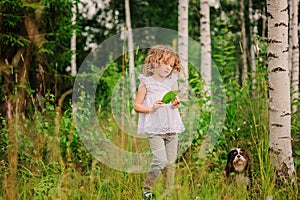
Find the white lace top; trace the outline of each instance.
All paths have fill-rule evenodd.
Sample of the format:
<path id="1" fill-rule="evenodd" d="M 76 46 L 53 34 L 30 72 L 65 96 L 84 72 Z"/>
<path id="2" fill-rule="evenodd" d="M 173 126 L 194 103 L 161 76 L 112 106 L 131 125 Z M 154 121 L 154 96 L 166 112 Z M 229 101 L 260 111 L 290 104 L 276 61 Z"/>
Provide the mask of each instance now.
<path id="1" fill-rule="evenodd" d="M 182 133 L 185 129 L 180 116 L 178 109 L 173 109 L 171 103 L 163 105 L 165 106 L 159 108 L 154 112 L 148 114 L 140 113 L 139 112 L 138 131 L 139 134 L 156 134 L 177 133 Z M 152 107 L 155 101 L 160 100 L 167 92 L 171 91 L 172 87 L 178 80 L 178 74 L 172 73 L 171 77 L 166 79 L 162 82 L 157 81 L 151 76 L 147 77 L 142 74 L 138 77 L 140 81 L 144 83 L 147 90 L 145 98 L 143 104 L 147 106 Z"/>

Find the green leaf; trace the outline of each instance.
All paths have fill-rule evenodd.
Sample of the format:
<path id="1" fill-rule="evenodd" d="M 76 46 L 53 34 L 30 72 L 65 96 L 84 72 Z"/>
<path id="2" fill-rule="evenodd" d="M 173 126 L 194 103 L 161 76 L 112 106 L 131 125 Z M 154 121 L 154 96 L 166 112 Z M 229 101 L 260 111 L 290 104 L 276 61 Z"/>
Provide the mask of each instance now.
<path id="1" fill-rule="evenodd" d="M 176 96 L 179 92 L 178 90 L 174 91 L 170 91 L 165 94 L 162 99 L 162 101 L 166 104 L 170 103 Z"/>

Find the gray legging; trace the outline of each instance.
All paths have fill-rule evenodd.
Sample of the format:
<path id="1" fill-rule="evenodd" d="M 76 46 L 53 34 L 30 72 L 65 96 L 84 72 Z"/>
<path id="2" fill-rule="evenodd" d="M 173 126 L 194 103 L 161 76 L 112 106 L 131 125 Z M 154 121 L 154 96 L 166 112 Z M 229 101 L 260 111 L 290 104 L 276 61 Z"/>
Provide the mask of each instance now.
<path id="1" fill-rule="evenodd" d="M 150 135 L 148 137 L 153 155 L 153 160 L 149 171 L 146 178 L 144 186 L 144 192 L 151 191 L 152 186 L 156 183 L 161 171 L 164 176 L 164 183 L 166 188 L 171 192 L 174 186 L 174 182 L 175 170 L 176 166 L 175 163 L 177 156 L 178 134 L 174 133 L 166 133 L 168 134 Z"/>

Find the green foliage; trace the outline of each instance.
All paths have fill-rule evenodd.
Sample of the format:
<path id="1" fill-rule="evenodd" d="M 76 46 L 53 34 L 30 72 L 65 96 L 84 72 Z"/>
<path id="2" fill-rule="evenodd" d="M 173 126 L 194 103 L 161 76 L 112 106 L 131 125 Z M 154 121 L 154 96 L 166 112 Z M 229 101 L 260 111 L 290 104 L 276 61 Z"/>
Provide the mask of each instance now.
<path id="1" fill-rule="evenodd" d="M 210 98 L 207 93 L 208 92 L 204 90 L 205 86 L 205 82 L 201 76 L 198 70 L 193 66 L 189 66 L 189 81 L 190 89 L 189 89 L 192 96 L 190 98 L 190 102 L 194 102 L 197 106 L 199 117 L 197 114 L 195 121 L 197 121 L 198 122 L 197 127 L 197 131 L 198 132 L 194 133 L 192 144 L 192 149 L 196 148 L 200 145 L 201 145 L 209 129 L 209 126 L 212 120 L 212 111 L 211 106 L 207 102 L 211 99 Z"/>
<path id="2" fill-rule="evenodd" d="M 174 199 L 230 199 L 240 199 L 250 195 L 254 199 L 266 199 L 271 196 L 275 199 L 297 199 L 297 189 L 295 185 L 289 184 L 276 185 L 274 168 L 270 164 L 268 148 L 269 143 L 268 132 L 268 123 L 266 49 L 265 42 L 259 36 L 255 40 L 260 50 L 256 57 L 257 64 L 255 92 L 249 86 L 240 88 L 239 67 L 240 60 L 239 39 L 240 27 L 230 25 L 239 23 L 238 15 L 232 15 L 233 9 L 238 10 L 239 4 L 230 0 L 221 2 L 222 10 L 211 9 L 212 16 L 212 52 L 214 64 L 222 75 L 226 92 L 226 120 L 211 153 L 207 153 L 206 158 L 200 158 L 198 152 L 200 151 L 209 126 L 214 116 L 210 106 L 206 106 L 209 99 L 203 90 L 205 83 L 195 69 L 190 66 L 189 75 L 190 91 L 198 106 L 200 115 L 199 123 L 190 148 L 190 143 L 181 144 L 189 147 L 183 156 L 179 158 L 175 186 Z M 16 189 L 19 199 L 124 199 L 140 199 L 145 174 L 131 174 L 110 169 L 103 164 L 97 162 L 83 144 L 82 137 L 86 137 L 100 145 L 110 142 L 120 143 L 122 131 L 116 122 L 112 112 L 112 107 L 124 112 L 118 115 L 130 114 L 133 102 L 128 85 L 128 65 L 118 61 L 111 61 L 100 76 L 95 66 L 91 66 L 91 72 L 77 76 L 87 78 L 90 84 L 97 85 L 95 103 L 98 116 L 92 116 L 90 103 L 80 107 L 90 99 L 90 93 L 79 87 L 80 96 L 78 105 L 73 105 L 68 100 L 61 113 L 56 113 L 56 101 L 59 95 L 55 96 L 53 91 L 49 91 L 42 100 L 44 107 L 40 112 L 33 110 L 30 117 L 12 122 L 18 136 L 18 159 Z M 45 36 L 45 41 L 33 49 L 29 83 L 31 88 L 25 87 L 30 101 L 34 98 L 35 73 L 41 63 L 45 68 L 46 74 L 50 73 L 47 83 L 46 89 L 52 89 L 58 80 L 56 75 L 66 74 L 65 69 L 70 63 L 70 40 L 73 28 L 77 30 L 77 62 L 79 66 L 91 49 L 85 45 L 89 42 L 98 43 L 120 31 L 125 21 L 123 1 L 111 1 L 108 8 L 99 9 L 95 15 L 87 19 L 84 12 L 79 14 L 76 26 L 71 23 L 73 1 L 65 0 L 52 1 L 44 0 L 38 3 L 26 3 L 20 0 L 1 0 L 0 32 L 0 44 L 1 62 L 6 58 L 10 62 L 18 50 L 30 44 L 23 23 L 24 15 L 40 15 L 41 23 L 39 29 L 40 33 Z M 131 2 L 131 6 L 133 27 L 150 26 L 159 26 L 177 30 L 177 2 L 168 3 L 139 0 Z M 245 192 L 234 185 L 226 185 L 222 172 L 226 162 L 227 151 L 235 146 L 247 148 L 251 154 L 254 179 L 252 190 Z M 8 129 L 5 117 L 0 116 L 1 123 L 0 128 L 0 179 L 4 181 L 8 170 L 7 150 L 8 144 Z M 295 165 L 299 175 L 300 166 L 300 135 L 299 112 L 292 114 L 292 126 L 293 148 L 295 155 Z M 199 35 L 199 1 L 191 1 L 189 29 L 192 37 L 197 40 Z M 125 136 L 124 149 L 129 151 L 144 152 L 149 150 L 148 143 L 137 141 L 133 137 Z M 97 117 L 103 133 L 89 133 L 85 136 L 80 135 L 80 131 L 89 128 L 90 117 Z M 81 114 L 75 116 L 82 123 L 82 127 L 75 127 L 73 110 L 78 106 Z M 135 64 L 139 73 L 144 59 L 144 52 L 136 57 Z M 58 81 L 62 91 L 70 86 L 71 81 Z M 163 184 L 161 179 L 153 191 L 163 194 Z M 1 103 L 6 99 L 6 88 L 1 87 Z M 135 118 L 124 118 L 124 123 L 130 124 Z M 4 76 L 0 76 L 0 83 L 4 85 Z M 223 11 L 229 17 L 221 19 Z M 0 190 L 0 198 L 5 195 L 5 191 Z M 107 29 L 106 24 L 112 24 L 113 28 Z M 9 69 L 8 74 L 14 74 L 14 70 Z M 259 7 L 260 2 L 255 2 L 255 8 Z M 105 152 L 97 152 L 105 158 Z M 76 2 L 86 8 L 83 2 Z M 1 181 L 0 187 L 5 188 L 3 184 Z M 173 93 L 168 99 L 172 99 Z M 144 17 L 140 17 L 142 12 Z"/>
<path id="3" fill-rule="evenodd" d="M 300 119 L 300 113 L 298 110 L 297 112 L 292 114 L 292 119 L 291 134 L 293 139 L 292 141 L 292 145 L 294 156 L 294 161 L 295 165 L 296 173 L 298 177 L 298 181 L 299 181 L 300 167 Z"/>
<path id="4" fill-rule="evenodd" d="M 0 23 L 0 31 L 1 29 L 0 38 L 0 49 L 6 49 L 6 51 L 5 52 L 1 52 L 1 54 L 4 54 L 6 58 L 10 60 L 11 59 L 13 55 L 12 55 L 16 49 L 21 47 L 28 43 L 28 39 L 24 39 L 27 38 L 22 36 L 24 35 L 18 34 L 20 31 L 20 27 L 22 26 L 23 20 L 23 12 L 22 8 L 23 8 L 21 0 L 13 1 L 6 0 L 2 0 L 1 2 L 0 0 L 0 10 L 1 14 Z M 21 31 L 25 31 L 22 28 Z"/>
<path id="5" fill-rule="evenodd" d="M 19 48 L 24 47 L 30 44 L 25 28 L 24 17 L 32 17 L 32 20 L 36 20 L 40 35 L 45 35 L 46 39 L 40 48 L 36 48 L 37 52 L 31 52 L 35 56 L 38 63 L 42 62 L 40 56 L 42 54 L 47 56 L 43 58 L 43 64 L 47 69 L 47 71 L 51 71 L 55 69 L 54 66 L 56 65 L 63 70 L 70 61 L 70 51 L 69 49 L 72 30 L 71 19 L 72 14 L 70 9 L 72 4 L 72 2 L 68 0 L 52 1 L 46 0 L 36 3 L 27 3 L 19 0 L 15 1 L 10 1 L 4 0 L 0 2 L 1 13 L 2 13 L 0 28 L 2 30 L 0 35 L 1 43 L 1 49 L 7 49 L 7 51 L 1 53 L 1 58 L 8 58 L 9 62 Z"/>
<path id="6" fill-rule="evenodd" d="M 71 10 L 73 4 L 71 0 L 63 0 L 53 1 L 43 0 L 43 9 L 41 14 L 42 20 L 42 24 L 41 28 L 46 36 L 46 40 L 38 53 L 47 55 L 47 59 L 45 64 L 47 68 L 47 71 L 54 72 L 57 70 L 60 73 L 64 74 L 67 66 L 70 65 L 71 56 L 72 52 L 70 50 L 70 42 L 72 35 L 72 31 L 78 27 L 71 24 L 72 13 Z"/>
<path id="7" fill-rule="evenodd" d="M 0 118 L 0 122 L 1 120 L 0 129 L 0 171 L 3 172 L 4 172 L 7 166 L 6 166 L 5 162 L 4 162 L 7 155 L 6 150 L 7 145 L 8 141 L 8 131 L 6 125 L 6 121 L 1 115 Z M 5 176 L 5 174 L 4 173 L 0 173 L 0 180 L 4 180 Z M 0 186 L 2 188 L 4 187 L 4 183 L 5 182 L 1 181 Z M 0 192 L 0 197 L 4 195 L 3 191 L 1 189 Z"/>
<path id="8" fill-rule="evenodd" d="M 209 123 L 212 116 L 209 110 L 204 107 L 205 101 L 199 101 L 201 108 L 201 120 L 198 128 L 199 133 L 193 142 L 193 146 L 182 156 L 178 159 L 174 195 L 174 199 L 194 199 L 198 197 L 202 199 L 223 199 L 227 197 L 233 199 L 239 199 L 241 193 L 243 198 L 250 196 L 256 199 L 266 199 L 268 195 L 272 195 L 274 199 L 283 199 L 296 198 L 296 189 L 291 185 L 275 186 L 274 171 L 270 164 L 268 153 L 267 112 L 267 98 L 254 98 L 242 89 L 235 92 L 227 91 L 231 98 L 227 103 L 227 117 L 222 132 L 213 152 L 206 155 L 206 159 L 200 159 L 198 154 Z M 140 199 L 142 186 L 145 178 L 144 174 L 132 174 L 116 171 L 96 162 L 91 155 L 82 144 L 81 139 L 73 124 L 71 107 L 61 114 L 59 120 L 59 135 L 54 135 L 55 128 L 58 124 L 54 120 L 56 115 L 54 110 L 55 106 L 53 94 L 48 93 L 43 101 L 45 105 L 45 109 L 34 117 L 34 123 L 29 120 L 19 125 L 19 154 L 17 190 L 19 199 L 51 199 L 60 196 L 66 196 L 70 198 L 105 199 L 121 199 L 124 195 L 133 199 Z M 227 151 L 234 146 L 242 146 L 250 150 L 251 154 L 254 180 L 252 189 L 246 193 L 241 189 L 237 189 L 235 185 L 224 185 L 225 179 L 222 174 L 226 161 Z M 106 115 L 106 118 L 99 116 L 99 120 L 108 140 L 118 143 L 120 139 L 120 130 L 113 120 L 112 116 Z M 196 71 L 191 70 L 190 83 L 197 99 L 204 96 L 202 89 L 203 83 Z M 51 146 L 47 146 L 47 141 L 59 140 L 59 151 L 66 166 L 61 166 L 51 152 Z M 163 184 L 160 179 L 154 190 L 157 194 L 163 193 Z M 107 85 L 112 91 L 115 84 L 111 84 L 107 73 L 101 81 L 107 80 Z M 126 145 L 131 152 L 134 148 L 132 140 L 128 138 Z M 115 70 L 115 64 L 110 64 L 110 68 L 106 68 L 107 72 L 118 74 Z M 82 121 L 89 120 L 89 110 L 87 105 Z M 293 127 L 294 135 L 298 135 L 297 119 Z M 87 98 L 87 94 L 82 89 L 82 103 Z M 267 88 L 262 86 L 262 93 L 266 92 Z M 95 137 L 99 141 L 103 138 Z M 0 131 L 5 133 L 5 128 Z M 8 162 L 4 157 L 4 163 Z M 145 151 L 145 144 L 142 149 Z"/>
<path id="9" fill-rule="evenodd" d="M 26 105 L 26 114 L 33 115 L 35 103 L 34 96 L 38 98 L 43 97 L 48 90 L 52 93 L 58 96 L 72 86 L 72 78 L 61 75 L 67 73 L 65 70 L 70 63 L 71 52 L 70 49 L 70 40 L 74 27 L 71 22 L 72 13 L 71 12 L 72 1 L 68 0 L 50 1 L 52 0 L 34 1 L 19 1 L 21 0 L 12 1 L 2 0 L 0 3 L 0 49 L 5 51 L 0 52 L 1 77 L 0 84 L 1 97 L 0 104 L 4 106 L 4 97 L 8 98 L 9 95 L 14 95 L 17 89 L 22 89 L 26 90 L 25 98 L 27 103 L 21 102 L 19 103 Z M 20 85 L 20 77 L 25 77 L 24 85 Z M 40 110 L 43 108 L 35 108 Z M 31 34 L 37 34 L 32 36 Z"/>
<path id="10" fill-rule="evenodd" d="M 238 60 L 237 45 L 235 42 L 235 35 L 231 32 L 230 27 L 231 26 L 224 26 L 223 22 L 218 25 L 219 29 L 217 29 L 218 31 L 212 39 L 214 44 L 212 50 L 213 52 L 212 57 L 214 62 L 222 76 L 224 82 L 226 86 L 229 84 L 235 84 L 232 86 L 237 86 L 238 82 L 239 84 L 238 75 L 239 75 L 237 70 Z M 236 87 L 233 87 L 229 89 L 232 89 Z"/>
<path id="11" fill-rule="evenodd" d="M 131 19 L 136 19 L 132 21 L 132 28 L 143 27 L 162 27 L 177 30 L 177 22 L 176 20 L 178 15 L 177 10 L 178 5 L 177 2 L 171 1 L 166 4 L 165 2 L 161 1 L 139 0 L 135 0 L 130 2 Z M 124 1 L 117 0 L 110 2 L 109 6 L 109 10 L 114 10 L 113 15 L 118 18 L 120 24 L 125 24 L 125 10 Z"/>
<path id="12" fill-rule="evenodd" d="M 102 112 L 107 112 L 111 111 L 110 108 L 112 98 L 114 90 L 119 82 L 121 77 L 120 68 L 121 68 L 117 63 L 112 61 L 104 70 L 105 70 L 101 76 L 99 80 L 96 96 L 96 103 L 97 109 L 99 106 Z"/>

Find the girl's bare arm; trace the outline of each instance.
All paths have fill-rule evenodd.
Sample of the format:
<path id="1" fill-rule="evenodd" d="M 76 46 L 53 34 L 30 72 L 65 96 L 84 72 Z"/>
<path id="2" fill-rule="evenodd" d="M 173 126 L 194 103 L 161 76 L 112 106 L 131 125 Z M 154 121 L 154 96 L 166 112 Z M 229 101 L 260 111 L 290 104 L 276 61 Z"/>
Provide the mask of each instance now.
<path id="1" fill-rule="evenodd" d="M 136 99 L 134 105 L 134 109 L 136 112 L 145 113 L 150 113 L 155 111 L 160 107 L 162 106 L 163 102 L 160 100 L 156 101 L 152 107 L 147 106 L 143 105 L 143 103 L 147 90 L 144 84 L 142 83 L 140 83 L 137 94 Z"/>

